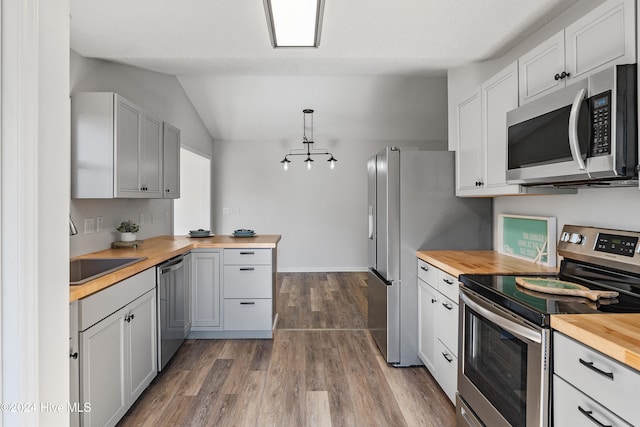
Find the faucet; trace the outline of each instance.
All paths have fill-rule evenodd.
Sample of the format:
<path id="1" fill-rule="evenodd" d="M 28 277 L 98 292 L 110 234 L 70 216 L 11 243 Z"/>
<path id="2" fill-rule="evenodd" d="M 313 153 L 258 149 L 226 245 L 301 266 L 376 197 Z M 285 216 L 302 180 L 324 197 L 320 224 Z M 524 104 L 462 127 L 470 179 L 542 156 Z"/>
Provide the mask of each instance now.
<path id="1" fill-rule="evenodd" d="M 74 235 L 78 234 L 77 228 L 76 227 L 70 215 L 69 216 L 69 235 Z"/>

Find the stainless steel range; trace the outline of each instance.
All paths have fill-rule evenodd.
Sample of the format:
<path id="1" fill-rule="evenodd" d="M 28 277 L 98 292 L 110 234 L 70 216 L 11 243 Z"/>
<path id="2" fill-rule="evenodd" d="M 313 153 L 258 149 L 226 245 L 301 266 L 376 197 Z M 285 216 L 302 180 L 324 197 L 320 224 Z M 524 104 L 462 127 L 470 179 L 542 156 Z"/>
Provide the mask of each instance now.
<path id="1" fill-rule="evenodd" d="M 457 425 L 524 426 L 550 426 L 550 392 L 551 368 L 550 317 L 556 314 L 579 313 L 640 313 L 640 232 L 634 232 L 565 225 L 557 247 L 563 259 L 557 276 L 546 277 L 576 283 L 593 289 L 618 291 L 618 297 L 592 301 L 582 297 L 554 295 L 527 290 L 516 283 L 516 276 L 502 275 L 460 275 L 460 348 L 457 405 Z"/>

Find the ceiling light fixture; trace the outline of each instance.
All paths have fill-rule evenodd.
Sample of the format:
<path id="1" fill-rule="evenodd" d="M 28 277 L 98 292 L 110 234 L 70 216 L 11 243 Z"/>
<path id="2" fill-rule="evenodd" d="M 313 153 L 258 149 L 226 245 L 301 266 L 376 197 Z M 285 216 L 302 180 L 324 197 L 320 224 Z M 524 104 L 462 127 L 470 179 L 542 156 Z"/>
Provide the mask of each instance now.
<path id="1" fill-rule="evenodd" d="M 313 116 L 314 110 L 310 109 L 303 109 L 303 142 L 304 148 L 300 149 L 293 149 L 287 154 L 281 162 L 285 171 L 288 170 L 289 164 L 290 163 L 289 156 L 306 156 L 304 162 L 308 170 L 311 170 L 314 160 L 310 157 L 318 155 L 329 156 L 327 160 L 331 169 L 335 169 L 337 159 L 329 152 L 325 149 L 316 149 L 312 148 L 311 144 L 314 144 L 313 137 Z"/>
<path id="2" fill-rule="evenodd" d="M 264 5 L 267 21 L 268 30 L 273 48 L 288 47 L 313 47 L 317 48 L 319 46 L 323 12 L 324 8 L 324 0 L 264 0 Z"/>

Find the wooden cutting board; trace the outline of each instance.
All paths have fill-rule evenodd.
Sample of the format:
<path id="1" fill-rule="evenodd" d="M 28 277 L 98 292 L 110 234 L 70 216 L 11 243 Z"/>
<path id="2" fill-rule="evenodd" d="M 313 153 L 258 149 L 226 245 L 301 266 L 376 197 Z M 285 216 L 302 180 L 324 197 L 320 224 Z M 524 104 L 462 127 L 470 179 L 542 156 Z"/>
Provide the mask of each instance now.
<path id="1" fill-rule="evenodd" d="M 600 298 L 613 298 L 618 296 L 618 292 L 612 291 L 593 290 L 581 285 L 575 283 L 558 280 L 553 280 L 537 278 L 523 277 L 516 277 L 515 280 L 517 284 L 527 289 L 539 292 L 558 295 L 566 295 L 584 297 L 596 302 Z"/>

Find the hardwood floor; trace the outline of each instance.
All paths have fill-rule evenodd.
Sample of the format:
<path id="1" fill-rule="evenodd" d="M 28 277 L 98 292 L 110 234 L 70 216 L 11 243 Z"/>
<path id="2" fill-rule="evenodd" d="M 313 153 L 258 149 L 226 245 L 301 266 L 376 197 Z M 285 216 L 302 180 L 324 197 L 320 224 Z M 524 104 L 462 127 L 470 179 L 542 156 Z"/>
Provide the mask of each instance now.
<path id="1" fill-rule="evenodd" d="M 167 367 L 153 382 L 118 425 L 125 426 L 399 426 L 455 426 L 454 408 L 424 367 L 394 368 L 386 364 L 366 329 L 367 309 L 366 273 L 284 273 L 279 275 L 277 307 L 280 319 L 273 340 L 187 340 Z"/>

